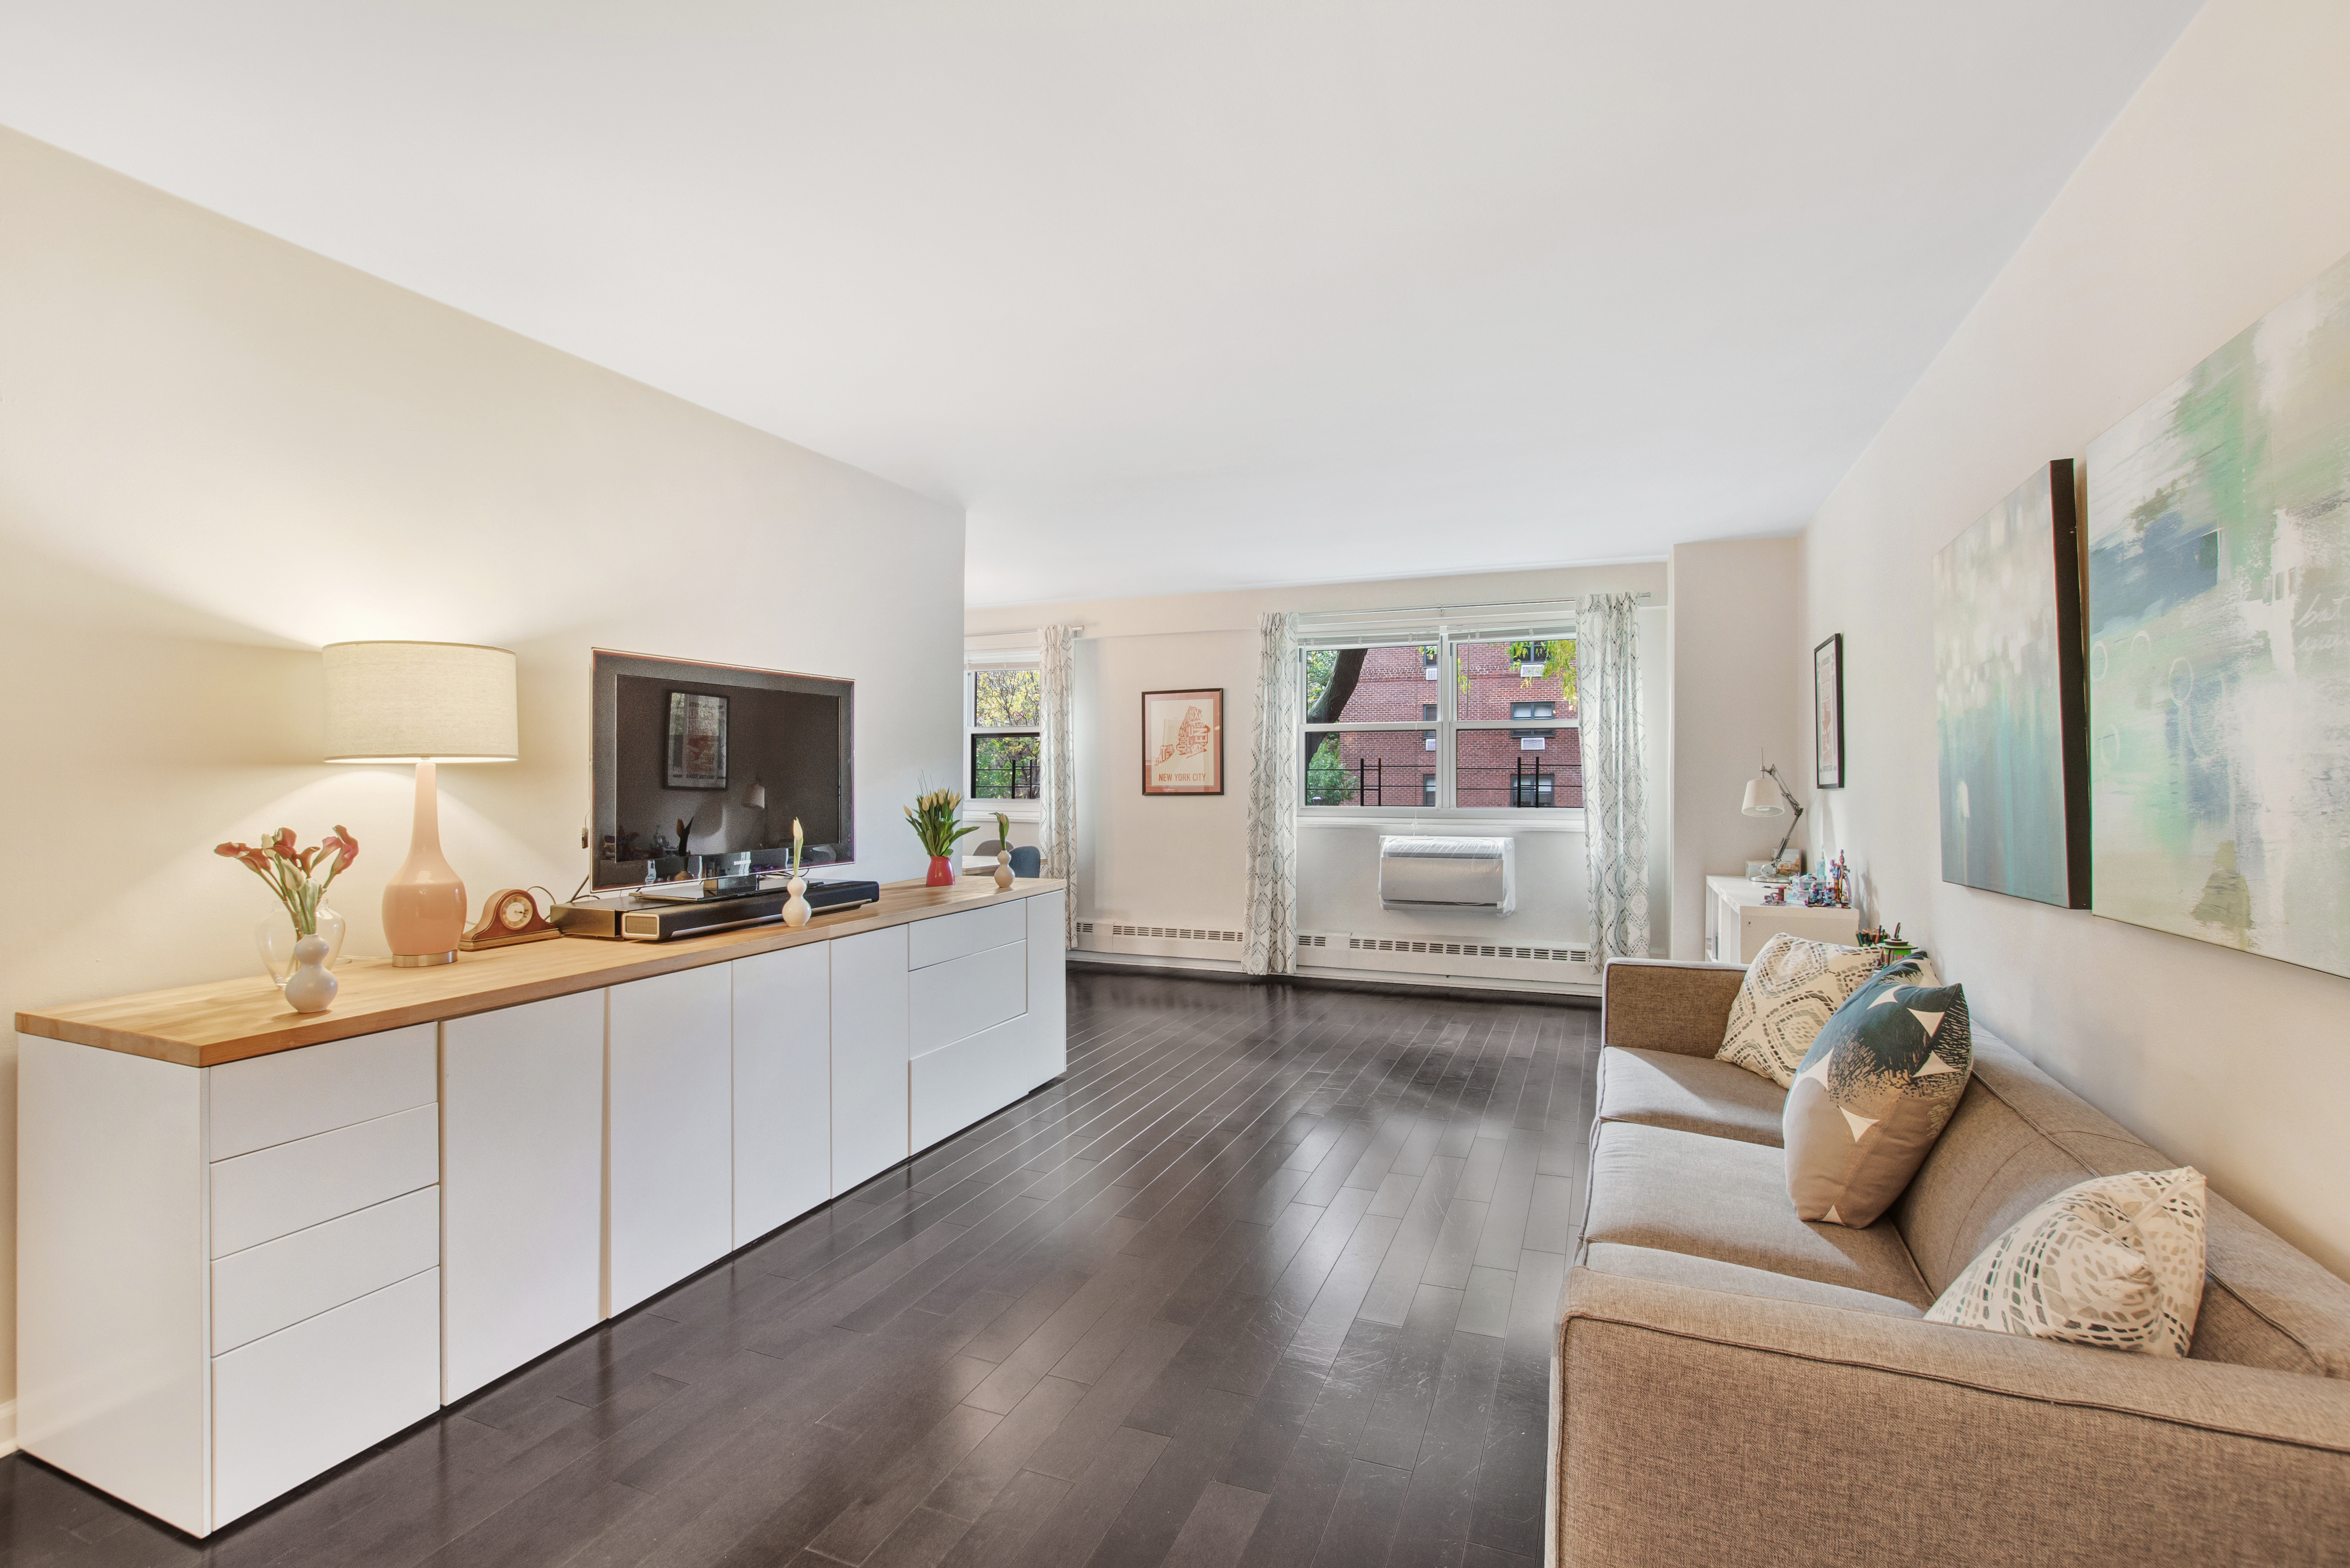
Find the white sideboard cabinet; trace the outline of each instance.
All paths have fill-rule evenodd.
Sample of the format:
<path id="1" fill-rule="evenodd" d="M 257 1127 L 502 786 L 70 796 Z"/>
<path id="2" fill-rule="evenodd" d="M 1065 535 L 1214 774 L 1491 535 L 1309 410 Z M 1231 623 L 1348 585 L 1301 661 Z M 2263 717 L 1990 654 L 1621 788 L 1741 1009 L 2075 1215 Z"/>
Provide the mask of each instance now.
<path id="1" fill-rule="evenodd" d="M 1814 940 L 1849 945 L 1856 940 L 1858 913 L 1851 908 L 1815 908 L 1798 905 L 1772 905 L 1762 902 L 1764 885 L 1742 877 L 1713 876 L 1706 878 L 1704 955 L 1710 961 L 1751 963 L 1772 936 L 1783 932 Z"/>
<path id="2" fill-rule="evenodd" d="M 656 947 L 566 940 L 477 954 L 442 971 L 346 965 L 336 1008 L 306 1018 L 253 979 L 19 1015 L 18 1432 L 26 1450 L 193 1535 L 204 1536 L 1049 1082 L 1066 1068 L 1063 884 L 1030 881 L 1014 888 L 890 887 L 879 906 L 795 932 L 769 927 Z"/>

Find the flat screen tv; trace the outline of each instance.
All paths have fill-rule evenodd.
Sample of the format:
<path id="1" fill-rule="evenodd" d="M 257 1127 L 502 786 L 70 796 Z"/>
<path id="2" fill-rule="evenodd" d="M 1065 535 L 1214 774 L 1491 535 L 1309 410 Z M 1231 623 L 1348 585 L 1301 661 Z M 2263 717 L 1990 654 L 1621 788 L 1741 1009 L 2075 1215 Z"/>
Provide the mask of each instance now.
<path id="1" fill-rule="evenodd" d="M 799 674 L 654 658 L 599 649 L 594 651 L 593 885 L 605 888 L 676 877 L 772 868 L 787 863 L 794 818 L 803 824 L 807 865 L 842 865 L 853 860 L 853 681 Z"/>

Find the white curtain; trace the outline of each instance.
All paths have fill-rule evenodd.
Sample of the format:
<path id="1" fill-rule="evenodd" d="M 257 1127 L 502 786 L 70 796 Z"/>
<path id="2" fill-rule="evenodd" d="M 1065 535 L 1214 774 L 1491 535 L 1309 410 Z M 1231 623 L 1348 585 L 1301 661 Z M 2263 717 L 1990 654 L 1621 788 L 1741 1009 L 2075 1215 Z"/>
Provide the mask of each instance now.
<path id="1" fill-rule="evenodd" d="M 1245 971 L 1253 975 L 1294 974 L 1296 967 L 1296 821 L 1302 737 L 1298 725 L 1295 618 L 1291 613 L 1269 612 L 1261 617 L 1261 661 L 1255 693 L 1254 728 L 1247 821 Z"/>
<path id="2" fill-rule="evenodd" d="M 1040 632 L 1041 755 L 1039 781 L 1041 872 L 1046 877 L 1073 879 L 1076 864 L 1074 691 L 1073 641 L 1079 628 L 1072 623 L 1043 627 Z M 1076 900 L 1074 886 L 1065 898 L 1065 942 L 1075 948 Z"/>
<path id="3" fill-rule="evenodd" d="M 1646 838 L 1647 793 L 1634 594 L 1592 595 L 1576 623 L 1576 705 L 1580 728 L 1594 964 L 1614 957 L 1647 957 L 1649 950 L 1648 873 Z"/>

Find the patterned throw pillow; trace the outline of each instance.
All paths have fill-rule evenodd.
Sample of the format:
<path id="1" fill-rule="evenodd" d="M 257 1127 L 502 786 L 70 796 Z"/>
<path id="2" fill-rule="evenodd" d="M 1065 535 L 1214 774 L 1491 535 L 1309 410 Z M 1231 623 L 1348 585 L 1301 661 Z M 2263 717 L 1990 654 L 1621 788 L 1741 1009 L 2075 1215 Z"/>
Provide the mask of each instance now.
<path id="1" fill-rule="evenodd" d="M 1989 1246 L 1953 1281 L 1926 1315 L 1927 1321 L 2160 1355 L 2187 1356 L 2199 1311 L 2205 1270 L 2206 1178 L 2191 1168 L 2098 1178 L 2074 1186 L 2031 1211 Z"/>
<path id="2" fill-rule="evenodd" d="M 1731 1010 L 1724 1039 L 1716 1057 L 1771 1079 L 1783 1088 L 1789 1087 L 1807 1050 L 1835 1011 L 1877 971 L 1877 955 L 1869 949 L 1814 941 L 1782 932 L 1773 936 L 1752 961 Z"/>
<path id="3" fill-rule="evenodd" d="M 1854 992 L 1822 1029 L 1800 1064 L 1782 1113 L 1787 1187 L 1799 1218 L 1861 1228 L 1871 1225 L 1905 1189 L 1954 1112 L 1971 1071 L 1970 1031 L 1962 987 L 1939 986 L 1919 961 L 1903 960 L 1891 964 Z"/>

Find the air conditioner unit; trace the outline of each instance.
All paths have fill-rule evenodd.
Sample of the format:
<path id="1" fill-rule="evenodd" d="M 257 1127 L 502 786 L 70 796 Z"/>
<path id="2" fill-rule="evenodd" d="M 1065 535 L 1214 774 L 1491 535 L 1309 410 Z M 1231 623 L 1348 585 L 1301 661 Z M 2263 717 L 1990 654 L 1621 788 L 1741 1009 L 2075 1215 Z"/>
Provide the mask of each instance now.
<path id="1" fill-rule="evenodd" d="M 1379 889 L 1382 907 L 1390 909 L 1442 909 L 1487 910 L 1506 916 L 1514 910 L 1514 839 L 1504 837 L 1381 836 L 1379 843 Z"/>

